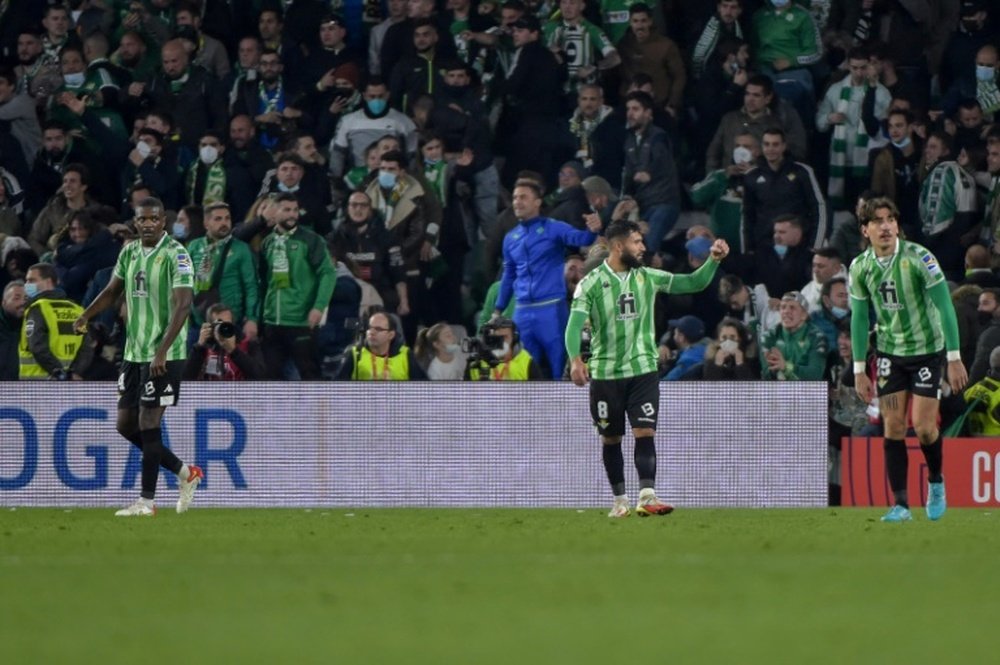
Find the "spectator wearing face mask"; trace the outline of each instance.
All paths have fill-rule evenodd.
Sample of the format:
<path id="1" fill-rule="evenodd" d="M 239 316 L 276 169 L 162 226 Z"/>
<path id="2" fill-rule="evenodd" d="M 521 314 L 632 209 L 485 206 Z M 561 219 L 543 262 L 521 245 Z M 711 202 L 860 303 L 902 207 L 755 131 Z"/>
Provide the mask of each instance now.
<path id="1" fill-rule="evenodd" d="M 810 321 L 826 335 L 829 350 L 836 351 L 838 332 L 850 313 L 846 277 L 834 277 L 824 283 L 821 290 L 821 308 L 810 313 Z"/>
<path id="2" fill-rule="evenodd" d="M 498 316 L 482 328 L 482 337 L 490 335 L 502 340 L 500 346 L 482 351 L 493 357 L 486 359 L 470 360 L 466 369 L 465 378 L 471 381 L 487 380 L 492 381 L 514 381 L 543 380 L 547 378 L 538 364 L 527 350 L 521 346 L 517 325 L 513 320 Z"/>
<path id="3" fill-rule="evenodd" d="M 755 380 L 760 378 L 759 360 L 756 356 L 756 346 L 748 329 L 743 323 L 733 318 L 727 317 L 720 322 L 717 328 L 716 338 L 710 342 L 706 348 L 701 377 L 704 380 L 720 381 Z"/>
<path id="4" fill-rule="evenodd" d="M 746 251 L 741 230 L 743 221 L 744 176 L 755 164 L 760 155 L 760 143 L 751 131 L 744 131 L 736 136 L 732 157 L 732 162 L 729 166 L 711 171 L 704 179 L 693 186 L 690 193 L 693 204 L 697 207 L 708 210 L 710 217 L 710 228 L 715 235 L 726 240 L 729 246 L 740 253 Z"/>
<path id="5" fill-rule="evenodd" d="M 205 132 L 199 141 L 199 158 L 189 166 L 184 182 L 183 199 L 186 205 L 196 205 L 205 207 L 219 203 L 228 203 L 234 218 L 242 220 L 253 201 L 252 196 L 253 184 L 248 171 L 228 158 L 226 142 L 221 133 L 211 130 Z"/>
<path id="6" fill-rule="evenodd" d="M 467 355 L 462 352 L 460 343 L 450 325 L 446 322 L 439 322 L 428 328 L 422 329 L 418 335 L 415 352 L 418 359 L 426 368 L 428 379 L 435 380 L 462 381 L 467 361 Z"/>

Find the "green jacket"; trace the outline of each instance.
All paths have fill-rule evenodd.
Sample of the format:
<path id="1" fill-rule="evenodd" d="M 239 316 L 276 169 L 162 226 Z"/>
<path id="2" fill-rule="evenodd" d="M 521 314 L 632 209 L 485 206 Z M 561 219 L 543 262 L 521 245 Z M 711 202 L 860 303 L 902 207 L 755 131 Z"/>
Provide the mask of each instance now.
<path id="1" fill-rule="evenodd" d="M 287 273 L 275 270 L 276 265 L 280 265 L 280 234 L 275 231 L 266 237 L 261 248 L 261 283 L 264 290 L 263 317 L 264 324 L 300 327 L 308 325 L 308 314 L 311 309 L 326 310 L 335 287 L 336 279 L 335 270 L 324 241 L 319 235 L 307 228 L 298 225 L 291 233 L 285 235 L 285 247 L 288 263 Z M 283 284 L 287 277 L 288 285 Z"/>
<path id="2" fill-rule="evenodd" d="M 812 323 L 808 321 L 793 333 L 787 332 L 783 326 L 779 326 L 765 335 L 761 345 L 762 352 L 765 353 L 776 346 L 780 350 L 786 362 L 785 369 L 776 373 L 772 373 L 762 355 L 762 379 L 767 380 L 784 380 L 817 381 L 822 379 L 825 370 L 827 357 L 827 341 L 823 332 Z"/>
<path id="3" fill-rule="evenodd" d="M 787 59 L 792 67 L 807 67 L 821 61 L 823 50 L 819 31 L 809 11 L 792 3 L 786 10 L 779 11 L 768 5 L 754 13 L 752 20 L 752 43 L 751 52 L 755 53 L 755 58 L 758 65 L 769 65 L 779 58 Z"/>
<path id="4" fill-rule="evenodd" d="M 260 292 L 256 259 L 248 244 L 230 235 L 227 240 L 209 244 L 207 237 L 201 237 L 193 240 L 187 245 L 195 272 L 195 297 L 208 290 L 223 249 L 228 242 L 233 243 L 228 253 L 218 285 L 219 300 L 232 309 L 234 320 L 238 322 L 246 320 L 258 322 L 260 317 Z M 192 307 L 192 321 L 199 326 L 204 320 L 202 308 Z"/>
<path id="5" fill-rule="evenodd" d="M 719 169 L 708 174 L 705 179 L 695 184 L 689 194 L 695 206 L 707 209 L 710 214 L 710 228 L 716 236 L 725 239 L 733 250 L 743 251 L 743 204 L 741 192 L 736 190 L 723 169 Z"/>

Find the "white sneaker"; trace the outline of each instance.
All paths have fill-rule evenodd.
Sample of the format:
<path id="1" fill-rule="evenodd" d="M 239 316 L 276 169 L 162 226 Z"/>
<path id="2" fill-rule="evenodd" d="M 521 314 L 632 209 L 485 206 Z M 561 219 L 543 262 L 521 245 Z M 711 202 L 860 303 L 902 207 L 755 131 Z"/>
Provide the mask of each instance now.
<path id="1" fill-rule="evenodd" d="M 131 517 L 134 516 L 155 516 L 156 512 L 155 504 L 150 500 L 140 498 L 131 505 L 116 512 L 115 516 Z"/>
<path id="2" fill-rule="evenodd" d="M 674 510 L 674 506 L 660 501 L 652 488 L 645 488 L 640 491 L 639 500 L 636 507 L 636 513 L 641 517 L 645 517 L 653 515 L 666 515 L 670 513 Z"/>
<path id="3" fill-rule="evenodd" d="M 612 508 L 608 514 L 608 518 L 623 518 L 627 517 L 631 514 L 631 510 L 628 498 L 627 496 L 622 496 L 620 497 L 615 497 Z"/>
<path id="4" fill-rule="evenodd" d="M 183 513 L 187 511 L 194 498 L 195 491 L 202 480 L 204 476 L 202 469 L 195 465 L 188 465 L 189 475 L 187 480 L 179 479 L 179 497 L 177 501 L 176 508 L 176 513 Z"/>

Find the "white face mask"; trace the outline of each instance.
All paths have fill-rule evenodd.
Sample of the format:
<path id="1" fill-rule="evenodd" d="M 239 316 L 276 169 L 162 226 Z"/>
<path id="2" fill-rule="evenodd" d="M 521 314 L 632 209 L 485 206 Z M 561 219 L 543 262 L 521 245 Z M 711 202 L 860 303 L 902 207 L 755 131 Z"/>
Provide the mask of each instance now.
<path id="1" fill-rule="evenodd" d="M 78 87 L 83 85 L 85 81 L 85 74 L 81 71 L 76 73 L 71 73 L 63 74 L 64 83 L 69 87 Z"/>
<path id="2" fill-rule="evenodd" d="M 450 343 L 445 346 L 445 351 L 450 354 L 456 354 L 460 352 L 461 348 L 460 344 L 456 343 Z"/>
<path id="3" fill-rule="evenodd" d="M 737 165 L 748 163 L 752 161 L 753 157 L 752 152 L 744 146 L 736 146 L 733 151 L 733 162 Z"/>
<path id="4" fill-rule="evenodd" d="M 200 159 L 204 164 L 209 165 L 213 164 L 218 159 L 219 153 L 217 148 L 213 146 L 208 145 L 200 147 L 199 154 Z"/>
<path id="5" fill-rule="evenodd" d="M 492 353 L 495 359 L 501 360 L 505 358 L 510 353 L 511 347 L 509 342 L 505 341 L 502 347 L 498 349 L 493 349 Z"/>

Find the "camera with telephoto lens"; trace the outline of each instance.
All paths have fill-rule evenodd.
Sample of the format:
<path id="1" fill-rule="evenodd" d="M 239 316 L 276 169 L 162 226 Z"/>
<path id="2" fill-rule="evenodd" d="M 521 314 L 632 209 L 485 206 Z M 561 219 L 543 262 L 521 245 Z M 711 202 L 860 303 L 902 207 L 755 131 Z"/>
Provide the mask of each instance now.
<path id="1" fill-rule="evenodd" d="M 510 320 L 497 319 L 482 325 L 478 337 L 467 337 L 461 340 L 461 350 L 466 354 L 469 366 L 484 363 L 490 367 L 495 367 L 503 362 L 503 358 L 497 358 L 493 351 L 503 349 L 506 336 L 498 334 L 498 330 L 512 328 L 513 324 Z"/>
<path id="2" fill-rule="evenodd" d="M 208 341 L 208 345 L 217 349 L 219 345 L 216 339 L 216 335 L 221 339 L 229 339 L 237 336 L 237 329 L 234 323 L 226 321 L 219 320 L 212 323 L 212 330 L 213 334 Z"/>

